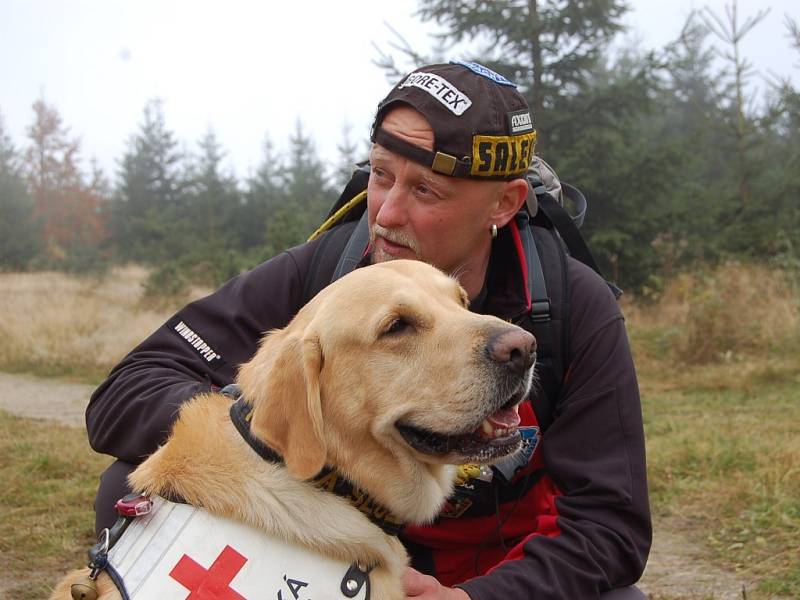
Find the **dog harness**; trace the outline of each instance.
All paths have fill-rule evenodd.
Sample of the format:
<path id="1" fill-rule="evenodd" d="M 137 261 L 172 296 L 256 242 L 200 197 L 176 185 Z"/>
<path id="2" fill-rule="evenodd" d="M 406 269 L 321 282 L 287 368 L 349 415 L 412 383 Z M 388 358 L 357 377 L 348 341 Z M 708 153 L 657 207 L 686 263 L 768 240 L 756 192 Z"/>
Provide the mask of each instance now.
<path id="1" fill-rule="evenodd" d="M 173 502 L 157 496 L 152 498 L 152 507 L 147 514 L 133 518 L 115 544 L 107 550 L 103 565 L 118 587 L 123 598 L 133 600 L 202 598 L 239 600 L 261 598 L 276 598 L 280 600 L 368 600 L 370 596 L 368 570 L 322 556 L 266 535 L 257 530 L 232 520 L 217 516 L 201 508 Z"/>
<path id="2" fill-rule="evenodd" d="M 343 498 L 360 511 L 373 523 L 379 527 L 388 535 L 397 536 L 403 529 L 404 523 L 369 494 L 355 485 L 333 467 L 326 466 L 309 482 L 319 488 Z M 240 435 L 257 454 L 265 460 L 283 465 L 283 458 L 271 448 L 250 433 L 250 422 L 252 415 L 252 405 L 244 401 L 240 387 L 236 384 L 231 384 L 221 389 L 221 393 L 235 400 L 230 409 L 230 418 Z"/>

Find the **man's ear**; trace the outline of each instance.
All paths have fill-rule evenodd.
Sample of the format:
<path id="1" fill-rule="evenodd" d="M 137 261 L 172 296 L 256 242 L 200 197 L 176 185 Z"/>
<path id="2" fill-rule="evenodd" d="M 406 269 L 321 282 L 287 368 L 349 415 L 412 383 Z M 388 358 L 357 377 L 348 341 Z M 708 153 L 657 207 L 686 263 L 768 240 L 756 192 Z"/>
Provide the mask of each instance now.
<path id="1" fill-rule="evenodd" d="M 529 188 L 527 180 L 523 178 L 519 178 L 504 183 L 503 187 L 500 192 L 499 200 L 491 216 L 493 224 L 496 224 L 498 228 L 507 224 L 520 209 L 526 200 Z"/>
<path id="2" fill-rule="evenodd" d="M 327 448 L 324 437 L 319 378 L 322 366 L 322 352 L 317 336 L 300 335 L 283 330 L 269 334 L 252 360 L 242 366 L 237 380 L 245 398 L 253 404 L 251 432 L 282 456 L 290 473 L 299 479 L 307 479 L 319 473 L 325 464 Z"/>

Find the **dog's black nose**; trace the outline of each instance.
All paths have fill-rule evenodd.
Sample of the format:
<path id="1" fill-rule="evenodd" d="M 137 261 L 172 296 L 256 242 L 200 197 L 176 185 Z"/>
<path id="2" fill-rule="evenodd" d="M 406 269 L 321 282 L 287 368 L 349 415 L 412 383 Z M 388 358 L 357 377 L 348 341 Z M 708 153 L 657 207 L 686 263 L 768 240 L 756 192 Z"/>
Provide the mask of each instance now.
<path id="1" fill-rule="evenodd" d="M 505 366 L 514 374 L 521 375 L 533 366 L 536 358 L 536 340 L 532 334 L 520 328 L 515 327 L 492 337 L 487 344 L 488 354 L 493 361 Z"/>

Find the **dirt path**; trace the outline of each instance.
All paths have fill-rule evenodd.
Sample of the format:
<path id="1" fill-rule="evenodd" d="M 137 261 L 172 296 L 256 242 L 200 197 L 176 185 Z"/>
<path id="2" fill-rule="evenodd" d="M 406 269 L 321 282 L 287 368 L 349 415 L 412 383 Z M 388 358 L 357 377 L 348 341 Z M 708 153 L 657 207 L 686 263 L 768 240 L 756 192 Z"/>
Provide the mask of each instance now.
<path id="1" fill-rule="evenodd" d="M 638 586 L 654 600 L 708 600 L 739 600 L 743 598 L 742 590 L 752 591 L 752 583 L 743 579 L 740 575 L 722 570 L 709 564 L 702 559 L 703 551 L 702 547 L 687 541 L 686 536 L 682 534 L 683 525 L 677 522 L 656 522 L 653 547 L 646 571 Z M 84 427 L 83 413 L 89 397 L 95 387 L 27 376 L 0 373 L 0 409 L 22 417 L 54 420 L 71 426 Z"/>
<path id="2" fill-rule="evenodd" d="M 84 411 L 90 395 L 96 386 L 64 382 L 54 379 L 37 378 L 32 376 L 0 373 L 0 410 L 28 418 L 53 420 L 70 426 L 84 427 Z"/>
<path id="3" fill-rule="evenodd" d="M 650 557 L 643 577 L 638 586 L 654 600 L 668 599 L 715 600 L 741 600 L 747 597 L 742 592 L 752 592 L 754 584 L 738 574 L 723 570 L 710 564 L 702 558 L 704 550 L 700 545 L 690 542 L 684 532 L 687 526 L 676 521 L 664 520 L 654 522 L 654 537 Z"/>

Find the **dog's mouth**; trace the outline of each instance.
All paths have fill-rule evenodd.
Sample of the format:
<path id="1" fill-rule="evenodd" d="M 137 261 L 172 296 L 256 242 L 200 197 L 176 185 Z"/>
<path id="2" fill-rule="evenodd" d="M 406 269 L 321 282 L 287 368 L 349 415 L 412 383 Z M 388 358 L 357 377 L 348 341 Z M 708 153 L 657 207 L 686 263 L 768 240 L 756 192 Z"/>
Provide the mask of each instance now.
<path id="1" fill-rule="evenodd" d="M 449 434 L 432 431 L 405 423 L 397 422 L 396 427 L 406 442 L 414 449 L 423 454 L 436 456 L 445 461 L 455 464 L 465 462 L 489 462 L 515 451 L 519 446 L 521 438 L 518 428 L 520 421 L 518 406 L 522 399 L 521 395 L 514 397 L 496 411 L 486 416 L 477 427 L 465 433 Z"/>

